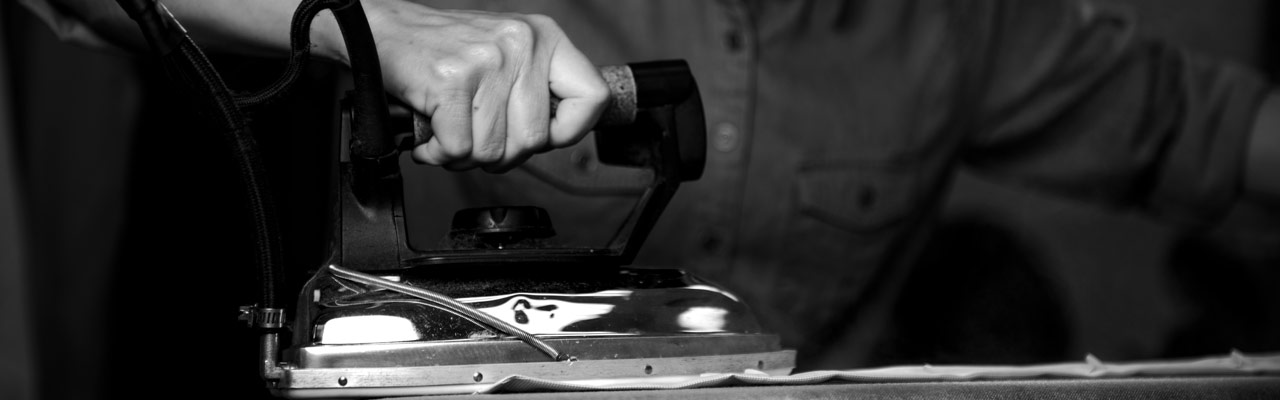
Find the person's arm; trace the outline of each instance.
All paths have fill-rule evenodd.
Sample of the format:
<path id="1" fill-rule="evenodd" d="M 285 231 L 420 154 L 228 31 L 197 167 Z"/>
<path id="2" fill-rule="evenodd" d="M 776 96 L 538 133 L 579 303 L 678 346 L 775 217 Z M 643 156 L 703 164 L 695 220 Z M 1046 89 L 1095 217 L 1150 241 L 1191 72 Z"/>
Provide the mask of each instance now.
<path id="1" fill-rule="evenodd" d="M 543 16 L 439 10 L 401 0 L 362 1 L 377 45 L 387 91 L 431 118 L 434 138 L 413 150 L 415 161 L 461 169 L 477 167 L 498 171 L 509 169 L 538 152 L 575 143 L 588 131 L 608 103 L 608 89 L 592 63 L 577 50 L 553 20 Z M 196 42 L 215 51 L 252 55 L 288 55 L 290 21 L 299 0 L 163 0 L 163 4 L 175 15 Z M 112 0 L 54 0 L 57 7 L 86 23 L 97 33 L 122 46 L 146 49 L 136 26 Z M 345 62 L 345 50 L 338 25 L 327 10 L 316 17 L 311 32 L 314 54 Z M 550 95 L 562 98 L 553 120 L 550 115 Z"/>
<path id="2" fill-rule="evenodd" d="M 1251 135 L 1246 172 L 1246 190 L 1249 195 L 1280 209 L 1280 91 L 1273 91 L 1268 97 L 1257 114 Z"/>
<path id="3" fill-rule="evenodd" d="M 1164 219 L 1195 227 L 1213 226 L 1238 202 L 1274 191 L 1273 170 L 1265 164 L 1275 162 L 1268 144 L 1275 133 L 1253 129 L 1270 114 L 1263 105 L 1273 87 L 1257 72 L 1220 60 L 1198 55 L 1137 35 L 1130 15 L 1093 6 L 1083 1 L 1012 1 L 976 3 L 992 7 L 977 15 L 985 20 L 975 22 L 986 29 L 976 61 L 981 66 L 983 87 L 974 112 L 980 129 L 968 139 L 965 162 L 998 179 L 1119 208 L 1139 208 Z"/>

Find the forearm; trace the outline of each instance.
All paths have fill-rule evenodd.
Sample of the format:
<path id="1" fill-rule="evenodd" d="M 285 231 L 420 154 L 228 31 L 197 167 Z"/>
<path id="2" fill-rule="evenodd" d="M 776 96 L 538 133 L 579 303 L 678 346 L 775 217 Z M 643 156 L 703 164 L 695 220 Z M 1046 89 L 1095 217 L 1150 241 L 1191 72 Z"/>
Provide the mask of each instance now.
<path id="1" fill-rule="evenodd" d="M 594 65 L 574 47 L 557 24 L 546 16 L 473 12 L 462 10 L 438 10 L 403 0 L 384 0 L 362 2 L 377 47 L 385 90 L 431 119 L 433 138 L 412 153 L 417 161 L 459 169 L 482 167 L 492 171 L 505 171 L 538 152 L 574 144 L 586 134 L 609 101 L 609 91 Z M 175 15 L 196 42 L 207 49 L 238 54 L 283 56 L 289 54 L 291 21 L 300 0 L 162 0 L 163 4 Z M 145 43 L 133 21 L 112 0 L 46 0 L 60 4 L 60 10 L 89 25 L 99 35 L 124 47 L 146 49 Z M 346 62 L 345 47 L 334 14 L 323 10 L 314 20 L 310 30 L 313 54 Z M 550 118 L 550 96 L 559 98 L 554 118 Z"/>
<path id="2" fill-rule="evenodd" d="M 288 55 L 290 22 L 300 0 L 162 0 L 163 4 L 169 9 L 201 46 L 218 52 L 260 56 L 283 56 Z M 51 0 L 92 28 L 95 32 L 120 46 L 138 50 L 146 49 L 146 45 L 136 25 L 113 0 Z M 314 53 L 332 59 L 340 59 L 344 57 L 340 33 L 331 13 L 324 11 L 317 16 L 312 25 L 311 36 Z"/>
<path id="3" fill-rule="evenodd" d="M 1276 206 L 1280 207 L 1280 91 L 1273 91 L 1268 97 L 1257 114 L 1251 135 L 1251 139 L 1247 157 L 1245 176 L 1245 192 L 1249 196 Z"/>

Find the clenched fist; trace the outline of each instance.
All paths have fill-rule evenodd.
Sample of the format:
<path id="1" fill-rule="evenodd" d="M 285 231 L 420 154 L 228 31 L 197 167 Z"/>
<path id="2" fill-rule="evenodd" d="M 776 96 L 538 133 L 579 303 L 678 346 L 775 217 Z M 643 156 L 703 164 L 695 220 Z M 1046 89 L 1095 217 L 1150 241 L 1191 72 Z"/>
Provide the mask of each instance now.
<path id="1" fill-rule="evenodd" d="M 594 66 L 570 41 L 553 20 L 544 16 L 437 10 L 411 3 L 398 1 L 368 1 L 365 6 L 382 65 L 385 86 L 390 93 L 430 118 L 434 138 L 412 150 L 415 161 L 457 169 L 483 168 L 494 173 L 513 168 L 535 153 L 576 143 L 588 131 L 608 103 L 608 88 Z M 550 113 L 552 95 L 561 99 L 553 119 Z"/>

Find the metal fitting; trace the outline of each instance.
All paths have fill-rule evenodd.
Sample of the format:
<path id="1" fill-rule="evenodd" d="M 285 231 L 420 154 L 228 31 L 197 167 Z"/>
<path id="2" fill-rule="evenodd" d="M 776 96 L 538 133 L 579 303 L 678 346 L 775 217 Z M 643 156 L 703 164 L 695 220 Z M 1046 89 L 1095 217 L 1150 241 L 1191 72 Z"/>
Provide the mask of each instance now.
<path id="1" fill-rule="evenodd" d="M 247 326 L 252 328 L 271 329 L 276 329 L 283 328 L 285 324 L 285 310 L 274 308 L 261 308 L 256 305 L 240 306 L 240 314 L 238 319 L 246 322 Z"/>

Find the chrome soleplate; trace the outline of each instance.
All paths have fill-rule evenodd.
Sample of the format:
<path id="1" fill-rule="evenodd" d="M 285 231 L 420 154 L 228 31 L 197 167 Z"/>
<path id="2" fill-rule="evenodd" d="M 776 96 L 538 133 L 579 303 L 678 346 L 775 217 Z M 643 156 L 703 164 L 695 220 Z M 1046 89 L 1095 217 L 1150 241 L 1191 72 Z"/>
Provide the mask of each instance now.
<path id="1" fill-rule="evenodd" d="M 290 398 L 369 397 L 444 394 L 466 394 L 484 390 L 508 376 L 517 375 L 572 383 L 607 384 L 671 383 L 709 373 L 740 373 L 747 370 L 757 370 L 773 375 L 789 375 L 794 364 L 795 351 L 785 350 L 763 353 L 710 356 L 598 360 L 583 360 L 571 362 L 537 362 L 435 366 L 425 367 L 349 368 L 315 368 L 286 370 L 283 378 L 273 391 L 278 395 Z"/>

